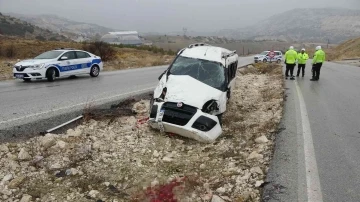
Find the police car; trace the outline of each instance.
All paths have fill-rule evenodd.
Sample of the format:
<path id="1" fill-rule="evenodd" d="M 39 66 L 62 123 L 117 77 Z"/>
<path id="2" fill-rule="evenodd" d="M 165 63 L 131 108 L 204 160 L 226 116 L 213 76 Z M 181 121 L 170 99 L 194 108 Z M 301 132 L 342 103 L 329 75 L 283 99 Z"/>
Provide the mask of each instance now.
<path id="1" fill-rule="evenodd" d="M 274 56 L 271 58 L 269 55 L 270 51 L 263 51 L 263 52 L 259 54 L 254 57 L 254 61 L 255 63 L 262 62 L 274 62 L 281 63 L 283 56 L 282 52 L 280 51 L 274 51 Z"/>
<path id="2" fill-rule="evenodd" d="M 170 66 L 159 78 L 159 82 L 155 90 L 150 106 L 151 105 L 149 122 L 150 126 L 163 132 L 173 133 L 203 142 L 212 142 L 222 134 L 222 130 L 221 123 L 222 115 L 226 110 L 227 101 L 231 97 L 231 93 L 234 88 L 238 62 L 238 56 L 235 51 L 232 51 L 219 47 L 212 46 L 207 44 L 200 43 L 198 44 L 191 44 L 190 46 L 179 51 L 178 55 Z"/>
<path id="3" fill-rule="evenodd" d="M 103 69 L 103 63 L 100 57 L 88 52 L 82 50 L 68 49 L 70 48 L 65 49 L 63 48 L 49 51 L 41 54 L 33 59 L 20 61 L 14 65 L 13 70 L 13 76 L 17 79 L 21 79 L 25 81 L 29 81 L 35 79 L 43 79 L 45 78 L 49 81 L 54 81 L 56 78 L 73 76 L 78 75 L 85 74 L 89 74 L 93 77 L 97 77 Z"/>

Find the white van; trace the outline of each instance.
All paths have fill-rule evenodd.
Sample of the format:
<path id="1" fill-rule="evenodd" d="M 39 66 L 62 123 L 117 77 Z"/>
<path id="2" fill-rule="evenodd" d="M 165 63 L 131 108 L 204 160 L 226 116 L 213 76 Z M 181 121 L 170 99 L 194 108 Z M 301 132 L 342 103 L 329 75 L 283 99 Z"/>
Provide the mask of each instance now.
<path id="1" fill-rule="evenodd" d="M 149 122 L 152 127 L 164 132 L 174 133 L 203 142 L 212 142 L 222 133 L 221 122 L 222 115 L 226 110 L 227 101 L 231 95 L 231 90 L 234 88 L 238 62 L 238 56 L 235 51 L 231 51 L 226 49 L 205 44 L 193 44 L 188 47 L 181 50 L 173 62 L 169 67 L 159 78 L 159 83 L 154 91 L 153 99 L 151 105 L 150 119 Z"/>

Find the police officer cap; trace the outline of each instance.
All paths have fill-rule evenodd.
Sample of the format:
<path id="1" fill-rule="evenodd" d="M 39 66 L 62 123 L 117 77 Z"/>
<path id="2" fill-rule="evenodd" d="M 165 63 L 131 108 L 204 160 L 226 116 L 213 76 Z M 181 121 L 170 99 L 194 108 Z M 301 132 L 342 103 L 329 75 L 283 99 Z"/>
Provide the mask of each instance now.
<path id="1" fill-rule="evenodd" d="M 317 50 L 321 50 L 321 46 L 317 46 L 316 49 Z"/>
<path id="2" fill-rule="evenodd" d="M 289 49 L 292 50 L 295 48 L 292 46 L 291 45 Z"/>

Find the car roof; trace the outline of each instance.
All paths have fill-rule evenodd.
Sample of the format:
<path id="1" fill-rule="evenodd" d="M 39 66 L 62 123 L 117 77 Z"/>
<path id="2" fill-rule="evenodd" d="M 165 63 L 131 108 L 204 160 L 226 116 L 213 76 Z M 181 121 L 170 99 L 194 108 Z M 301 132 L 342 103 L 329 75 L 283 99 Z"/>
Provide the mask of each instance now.
<path id="1" fill-rule="evenodd" d="M 195 46 L 184 49 L 183 51 L 180 55 L 184 57 L 195 58 L 205 60 L 212 61 L 224 64 L 225 61 L 223 57 L 224 54 L 231 54 L 235 52 L 227 49 L 219 47 L 208 45 L 203 45 L 201 46 Z"/>
<path id="2" fill-rule="evenodd" d="M 59 49 L 55 49 L 51 51 L 80 51 L 87 52 L 87 51 L 76 49 L 65 48 L 61 48 Z"/>

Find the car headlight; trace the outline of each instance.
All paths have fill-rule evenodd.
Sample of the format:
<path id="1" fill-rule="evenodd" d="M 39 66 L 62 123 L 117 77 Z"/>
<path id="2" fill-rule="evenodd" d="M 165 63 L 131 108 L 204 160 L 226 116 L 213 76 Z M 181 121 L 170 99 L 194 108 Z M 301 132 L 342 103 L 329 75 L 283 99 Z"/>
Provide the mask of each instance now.
<path id="1" fill-rule="evenodd" d="M 45 65 L 45 63 L 40 64 L 34 65 L 31 67 L 35 70 L 36 69 L 42 69 Z"/>

